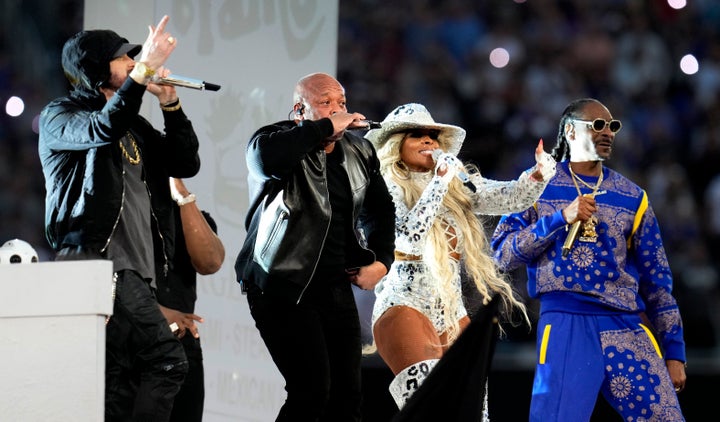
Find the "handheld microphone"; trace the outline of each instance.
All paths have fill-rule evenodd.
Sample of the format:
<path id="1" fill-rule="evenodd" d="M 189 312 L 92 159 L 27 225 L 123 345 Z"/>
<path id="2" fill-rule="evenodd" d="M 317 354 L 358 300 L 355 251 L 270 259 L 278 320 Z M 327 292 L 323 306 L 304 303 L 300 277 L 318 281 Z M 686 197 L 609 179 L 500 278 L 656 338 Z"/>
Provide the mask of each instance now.
<path id="1" fill-rule="evenodd" d="M 218 91 L 221 87 L 220 85 L 214 84 L 197 79 L 173 74 L 163 77 L 154 76 L 150 81 L 157 84 L 178 86 L 201 90 Z"/>
<path id="2" fill-rule="evenodd" d="M 370 120 L 361 120 L 361 122 L 366 123 L 368 124 L 367 129 L 380 129 L 382 126 L 380 122 L 378 122 Z"/>
<path id="3" fill-rule="evenodd" d="M 456 173 L 456 177 L 467 187 L 473 192 L 476 192 L 476 186 L 470 181 L 469 176 L 465 173 L 464 169 L 460 168 Z M 445 152 L 440 149 L 434 149 L 432 152 L 432 157 L 434 161 L 437 161 L 440 156 Z"/>
<path id="4" fill-rule="evenodd" d="M 579 231 L 581 225 L 581 221 L 577 220 L 571 227 L 562 248 L 562 257 L 566 257 L 571 249 Z"/>
<path id="5" fill-rule="evenodd" d="M 578 219 L 571 227 L 562 248 L 562 256 L 566 257 L 573 245 L 576 239 L 582 222 Z M 588 194 L 582 195 L 584 196 L 593 197 L 607 193 L 604 189 L 603 191 L 595 192 Z"/>
<path id="6" fill-rule="evenodd" d="M 357 122 L 361 124 L 366 124 L 367 126 L 348 128 L 351 130 L 361 130 L 380 129 L 381 127 L 381 123 L 379 122 L 374 121 L 365 119 L 366 120 L 358 120 Z"/>

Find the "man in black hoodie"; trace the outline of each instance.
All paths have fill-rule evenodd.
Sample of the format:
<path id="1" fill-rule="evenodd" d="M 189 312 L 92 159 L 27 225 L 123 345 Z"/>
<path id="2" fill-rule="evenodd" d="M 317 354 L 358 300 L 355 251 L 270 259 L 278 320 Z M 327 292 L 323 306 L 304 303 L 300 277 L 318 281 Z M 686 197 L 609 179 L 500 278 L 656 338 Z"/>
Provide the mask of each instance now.
<path id="1" fill-rule="evenodd" d="M 151 26 L 144 46 L 134 44 L 110 30 L 81 31 L 66 42 L 62 55 L 63 70 L 73 86 L 69 95 L 52 101 L 42 111 L 40 121 L 39 154 L 46 182 L 46 237 L 56 252 L 56 260 L 109 259 L 114 267 L 114 309 L 106 327 L 105 421 L 168 421 L 174 400 L 187 371 L 187 361 L 182 347 L 171 331 L 154 297 L 156 257 L 165 272 L 173 254 L 174 240 L 169 177 L 192 177 L 199 171 L 198 140 L 191 124 L 182 109 L 174 87 L 150 83 L 153 75 L 166 76 L 170 72 L 162 67 L 176 46 L 176 39 L 164 30 L 169 19 L 165 15 L 156 27 Z M 158 131 L 138 114 L 145 90 L 157 97 L 163 112 L 165 133 Z M 139 53 L 141 58 L 136 62 L 131 58 Z"/>

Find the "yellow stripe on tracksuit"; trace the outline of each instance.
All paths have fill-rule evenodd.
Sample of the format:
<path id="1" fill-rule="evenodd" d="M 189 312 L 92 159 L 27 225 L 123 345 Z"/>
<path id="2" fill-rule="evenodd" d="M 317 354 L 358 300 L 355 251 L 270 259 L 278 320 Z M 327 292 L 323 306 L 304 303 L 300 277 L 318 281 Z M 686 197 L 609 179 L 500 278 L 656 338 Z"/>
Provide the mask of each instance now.
<path id="1" fill-rule="evenodd" d="M 551 329 L 551 325 L 549 324 L 544 327 L 543 335 L 540 348 L 539 361 L 540 364 L 545 364 L 546 360 L 547 350 Z M 658 356 L 662 358 L 662 353 L 658 344 L 653 334 L 650 329 L 643 324 L 639 324 L 641 328 L 645 331 L 651 341 L 656 352 Z"/>
<path id="2" fill-rule="evenodd" d="M 545 364 L 548 344 L 549 342 L 549 337 L 551 329 L 551 324 L 545 325 L 545 326 L 541 343 L 539 359 L 539 364 Z"/>
<path id="3" fill-rule="evenodd" d="M 648 201 L 647 194 L 643 189 L 643 194 L 640 205 L 637 210 L 633 224 L 633 227 L 629 237 L 628 236 L 627 245 L 628 249 L 631 249 L 631 242 L 634 235 L 638 228 L 646 210 L 648 206 Z"/>
<path id="4" fill-rule="evenodd" d="M 662 354 L 659 346 L 652 332 L 648 327 L 641 323 L 640 326 L 646 333 L 650 339 L 656 352 L 660 358 L 662 358 Z"/>

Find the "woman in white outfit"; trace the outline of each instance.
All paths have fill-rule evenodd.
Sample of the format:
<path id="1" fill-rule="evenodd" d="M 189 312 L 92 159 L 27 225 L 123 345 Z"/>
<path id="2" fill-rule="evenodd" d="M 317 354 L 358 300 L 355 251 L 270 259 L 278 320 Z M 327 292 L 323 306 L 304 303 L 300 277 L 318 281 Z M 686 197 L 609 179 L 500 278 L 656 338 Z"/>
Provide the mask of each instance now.
<path id="1" fill-rule="evenodd" d="M 465 130 L 457 126 L 436 123 L 423 105 L 406 103 L 392 111 L 382 123 L 381 128 L 369 131 L 366 136 L 376 147 L 381 164 L 381 170 L 396 205 L 395 261 L 388 273 L 375 287 L 376 299 L 373 311 L 373 334 L 377 351 L 395 375 L 389 389 L 400 409 L 471 320 L 462 301 L 460 269 L 461 263 L 486 304 L 497 294 L 507 314 L 518 309 L 528 323 L 524 305 L 514 297 L 512 287 L 497 270 L 491 258 L 485 231 L 477 215 L 499 215 L 527 209 L 537 200 L 555 170 L 555 161 L 543 149 L 541 140 L 535 151 L 537 164 L 513 181 L 497 181 L 483 178 L 474 166 L 466 166 L 456 158 L 465 137 Z"/>

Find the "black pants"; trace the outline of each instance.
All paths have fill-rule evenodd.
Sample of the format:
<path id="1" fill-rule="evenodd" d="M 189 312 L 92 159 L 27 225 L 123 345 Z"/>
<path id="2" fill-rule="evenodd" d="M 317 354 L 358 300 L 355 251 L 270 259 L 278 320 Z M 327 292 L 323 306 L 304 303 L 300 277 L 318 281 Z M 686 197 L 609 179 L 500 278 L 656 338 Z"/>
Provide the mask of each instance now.
<path id="1" fill-rule="evenodd" d="M 163 422 L 169 419 L 175 396 L 179 390 L 187 371 L 188 364 L 181 344 L 171 332 L 148 283 L 133 271 L 118 271 L 113 314 L 106 328 L 106 364 L 105 421 L 144 421 Z"/>
<path id="2" fill-rule="evenodd" d="M 192 337 L 189 330 L 184 337 L 180 340 L 184 347 L 189 365 L 188 372 L 182 385 L 180 391 L 176 394 L 171 416 L 170 421 L 175 422 L 201 422 L 203 417 L 205 389 L 204 388 L 204 375 L 203 358 L 200 339 Z"/>
<path id="3" fill-rule="evenodd" d="M 292 303 L 264 294 L 255 286 L 249 285 L 248 298 L 251 314 L 272 358 L 285 380 L 287 397 L 275 422 L 315 422 L 319 421 L 336 422 L 361 421 L 361 341 L 359 317 L 350 284 L 343 275 L 332 279 L 313 279 L 299 304 Z"/>

